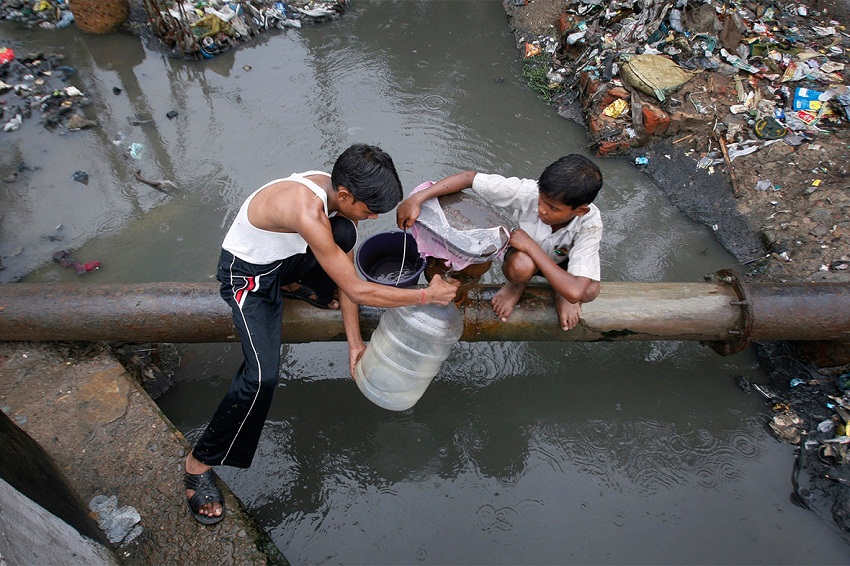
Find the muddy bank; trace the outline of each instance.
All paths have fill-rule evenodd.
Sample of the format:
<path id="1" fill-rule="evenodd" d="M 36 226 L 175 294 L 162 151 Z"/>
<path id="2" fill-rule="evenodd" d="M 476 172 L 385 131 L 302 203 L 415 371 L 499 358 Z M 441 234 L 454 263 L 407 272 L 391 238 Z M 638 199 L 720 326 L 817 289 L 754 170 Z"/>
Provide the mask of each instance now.
<path id="1" fill-rule="evenodd" d="M 844 159 L 850 138 L 850 116 L 837 101 L 808 102 L 821 111 L 800 114 L 814 123 L 802 123 L 796 110 L 803 102 L 802 91 L 823 93 L 847 83 L 846 51 L 850 41 L 839 18 L 846 15 L 846 3 L 817 4 L 791 12 L 777 4 L 740 3 L 734 11 L 718 4 L 679 10 L 684 25 L 673 17 L 678 5 L 672 2 L 623 3 L 535 0 L 504 3 L 527 68 L 545 64 L 549 71 L 544 82 L 535 86 L 567 117 L 578 117 L 588 131 L 588 145 L 600 156 L 627 156 L 635 159 L 684 212 L 715 230 L 721 242 L 744 263 L 760 255 L 765 260 L 752 262 L 748 276 L 769 280 L 849 280 L 850 202 L 845 190 L 849 173 Z M 681 74 L 680 85 L 634 75 L 649 72 Z M 646 94 L 647 86 L 656 88 L 656 96 Z M 726 50 L 735 48 L 748 59 Z M 782 129 L 768 131 L 768 124 Z"/>

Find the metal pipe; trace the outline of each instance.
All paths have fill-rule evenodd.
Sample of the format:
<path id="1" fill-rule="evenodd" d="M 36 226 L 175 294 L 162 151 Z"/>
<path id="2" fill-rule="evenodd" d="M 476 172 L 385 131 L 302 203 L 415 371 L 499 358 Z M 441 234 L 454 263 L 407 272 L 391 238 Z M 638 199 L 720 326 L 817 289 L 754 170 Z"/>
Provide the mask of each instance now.
<path id="1" fill-rule="evenodd" d="M 850 340 L 850 285 L 839 283 L 821 283 L 816 287 L 803 285 L 790 287 L 786 284 L 774 283 L 745 286 L 746 298 L 751 310 L 752 326 L 749 338 L 753 340 L 811 340 L 824 329 L 834 329 L 833 339 Z"/>
<path id="2" fill-rule="evenodd" d="M 831 283 L 742 284 L 727 277 L 719 282 L 676 283 L 604 282 L 598 299 L 583 306 L 581 324 L 567 333 L 558 328 L 550 287 L 528 287 L 508 323 L 500 322 L 489 304 L 499 285 L 483 285 L 473 288 L 460 305 L 466 324 L 461 341 L 605 341 L 694 340 L 712 343 L 722 353 L 735 353 L 752 340 L 807 340 L 850 341 L 850 285 Z M 162 342 L 188 343 L 237 341 L 229 309 L 218 295 L 217 283 L 156 283 L 111 285 L 10 283 L 0 285 L 0 341 L 99 341 L 135 343 Z M 299 301 L 288 301 L 284 313 L 282 343 L 345 340 L 340 312 L 317 309 Z M 383 309 L 361 306 L 361 326 L 366 340 L 377 326 Z"/>

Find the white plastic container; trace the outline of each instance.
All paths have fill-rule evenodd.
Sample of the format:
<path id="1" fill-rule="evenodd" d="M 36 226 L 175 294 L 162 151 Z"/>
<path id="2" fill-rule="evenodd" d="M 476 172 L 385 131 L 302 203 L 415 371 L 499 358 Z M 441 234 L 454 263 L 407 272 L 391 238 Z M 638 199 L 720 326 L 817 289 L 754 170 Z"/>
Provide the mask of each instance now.
<path id="1" fill-rule="evenodd" d="M 370 401 L 385 409 L 399 411 L 411 408 L 421 397 L 447 357 L 452 347 L 459 339 L 463 330 L 463 318 L 454 303 L 447 306 L 428 305 L 391 308 L 386 310 L 373 334 L 365 352 L 355 368 L 355 380 L 360 390 Z"/>

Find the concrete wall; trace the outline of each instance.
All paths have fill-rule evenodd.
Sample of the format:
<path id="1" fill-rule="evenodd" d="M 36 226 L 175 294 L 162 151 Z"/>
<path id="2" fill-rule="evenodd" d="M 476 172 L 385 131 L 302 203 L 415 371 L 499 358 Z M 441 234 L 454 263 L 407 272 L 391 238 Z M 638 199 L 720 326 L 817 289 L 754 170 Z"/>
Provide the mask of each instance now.
<path id="1" fill-rule="evenodd" d="M 14 565 L 18 564 L 111 565 L 119 564 L 110 550 L 98 543 L 82 535 L 76 530 L 23 495 L 4 480 L 0 479 L 0 563 Z"/>
<path id="2" fill-rule="evenodd" d="M 0 444 L 3 448 L 3 454 L 0 458 L 0 564 L 4 560 L 10 564 L 68 564 L 72 563 L 103 564 L 115 563 L 102 532 L 89 516 L 86 507 L 68 483 L 64 475 L 52 462 L 41 447 L 9 419 L 5 413 L 0 412 Z"/>

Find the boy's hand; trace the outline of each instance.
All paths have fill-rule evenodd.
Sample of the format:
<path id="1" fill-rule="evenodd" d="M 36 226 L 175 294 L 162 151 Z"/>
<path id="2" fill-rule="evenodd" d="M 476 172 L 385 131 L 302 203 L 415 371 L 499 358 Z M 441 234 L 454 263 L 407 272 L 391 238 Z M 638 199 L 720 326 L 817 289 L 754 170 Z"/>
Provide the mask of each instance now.
<path id="1" fill-rule="evenodd" d="M 412 227 L 419 215 L 421 210 L 420 204 L 410 197 L 401 202 L 397 210 L 397 219 L 398 227 L 403 230 Z"/>
<path id="2" fill-rule="evenodd" d="M 365 352 L 366 346 L 364 342 L 361 341 L 357 344 L 353 345 L 349 345 L 349 362 L 350 374 L 353 379 L 355 376 L 355 368 L 358 362 Z"/>
<path id="3" fill-rule="evenodd" d="M 434 303 L 442 305 L 447 305 L 455 299 L 460 284 L 460 280 L 451 279 L 445 280 L 436 274 L 431 280 L 426 292 L 428 298 L 427 303 Z"/>
<path id="4" fill-rule="evenodd" d="M 509 242 L 510 246 L 522 252 L 529 253 L 531 249 L 539 246 L 523 229 L 513 229 L 510 234 L 510 238 Z"/>

